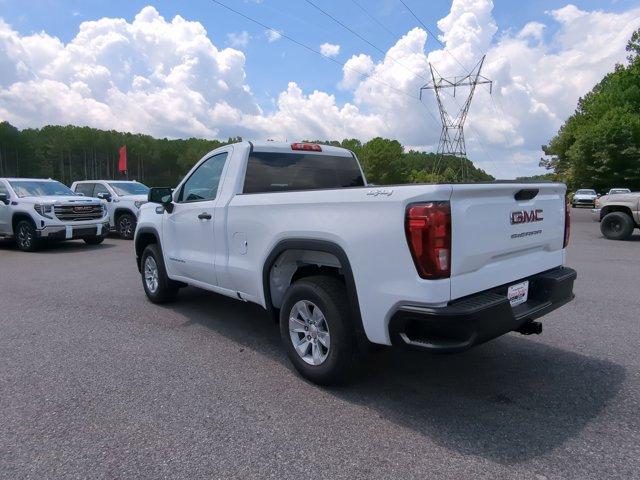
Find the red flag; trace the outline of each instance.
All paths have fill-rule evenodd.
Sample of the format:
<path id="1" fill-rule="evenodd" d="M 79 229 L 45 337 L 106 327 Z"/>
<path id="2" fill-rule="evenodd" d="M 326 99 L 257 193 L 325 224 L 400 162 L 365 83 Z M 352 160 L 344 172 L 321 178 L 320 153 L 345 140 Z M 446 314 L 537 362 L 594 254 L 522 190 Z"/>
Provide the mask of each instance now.
<path id="1" fill-rule="evenodd" d="M 118 170 L 120 173 L 128 171 L 127 170 L 127 153 L 126 144 L 119 149 L 119 157 Z"/>

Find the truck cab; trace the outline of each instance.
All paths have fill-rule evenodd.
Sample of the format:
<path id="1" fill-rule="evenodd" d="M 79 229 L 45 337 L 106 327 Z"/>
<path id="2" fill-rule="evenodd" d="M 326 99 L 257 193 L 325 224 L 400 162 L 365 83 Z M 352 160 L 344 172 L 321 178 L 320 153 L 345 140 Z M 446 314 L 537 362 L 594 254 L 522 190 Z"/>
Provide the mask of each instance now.
<path id="1" fill-rule="evenodd" d="M 85 180 L 74 182 L 71 187 L 73 191 L 88 197 L 98 198 L 104 202 L 109 213 L 109 221 L 110 229 L 116 231 L 121 238 L 129 240 L 133 238 L 137 222 L 138 213 L 141 206 L 146 203 L 149 189 L 146 185 L 136 181 L 114 180 Z"/>

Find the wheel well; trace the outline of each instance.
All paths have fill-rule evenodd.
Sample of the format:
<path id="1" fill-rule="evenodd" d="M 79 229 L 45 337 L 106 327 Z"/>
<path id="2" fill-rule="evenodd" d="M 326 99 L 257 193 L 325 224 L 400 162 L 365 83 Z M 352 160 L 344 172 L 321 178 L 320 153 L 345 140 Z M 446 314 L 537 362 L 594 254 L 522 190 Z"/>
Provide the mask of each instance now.
<path id="1" fill-rule="evenodd" d="M 291 249 L 280 253 L 270 268 L 268 274 L 268 285 L 270 296 L 271 306 L 276 309 L 280 308 L 286 291 L 293 282 L 305 277 L 317 275 L 328 275 L 339 279 L 344 282 L 345 280 L 340 261 L 336 256 L 330 253 L 320 251 Z"/>
<path id="2" fill-rule="evenodd" d="M 351 317 L 358 342 L 362 346 L 369 345 L 364 329 L 359 303 L 357 290 L 349 258 L 341 247 L 335 243 L 323 240 L 303 238 L 282 239 L 271 251 L 263 265 L 263 282 L 265 307 L 275 321 L 279 319 L 279 307 L 285 292 L 291 282 L 307 276 L 320 274 L 335 276 L 345 283 L 345 288 L 351 311 Z M 272 286 L 272 279 L 278 283 L 275 290 Z M 273 270 L 277 265 L 278 271 Z M 276 301 L 272 300 L 275 295 Z"/>
<path id="3" fill-rule="evenodd" d="M 151 244 L 160 244 L 156 233 L 152 231 L 142 231 L 136 239 L 135 249 L 138 268 L 140 271 L 140 261 L 142 253 L 147 246 Z"/>
<path id="4" fill-rule="evenodd" d="M 633 221 L 633 215 L 630 208 L 625 206 L 616 205 L 612 205 L 610 206 L 606 206 L 601 209 L 600 218 L 602 219 L 608 214 L 614 212 L 619 212 L 626 213 Z"/>
<path id="5" fill-rule="evenodd" d="M 18 212 L 19 213 L 15 213 L 12 217 L 12 231 L 15 232 L 18 223 L 23 220 L 26 220 L 32 223 L 35 227 L 36 225 L 33 219 L 30 215 L 26 213 L 22 213 Z"/>
<path id="6" fill-rule="evenodd" d="M 118 221 L 116 220 L 123 214 L 128 214 L 134 216 L 135 219 L 135 216 L 133 212 L 125 208 L 119 208 L 115 210 L 114 215 L 114 221 Z"/>

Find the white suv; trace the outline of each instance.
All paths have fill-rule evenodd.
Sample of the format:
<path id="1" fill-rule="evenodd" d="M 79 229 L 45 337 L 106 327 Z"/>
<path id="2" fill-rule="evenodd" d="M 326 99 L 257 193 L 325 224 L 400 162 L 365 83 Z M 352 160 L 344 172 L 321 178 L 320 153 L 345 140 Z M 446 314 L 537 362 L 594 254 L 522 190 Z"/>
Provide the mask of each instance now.
<path id="1" fill-rule="evenodd" d="M 75 181 L 70 188 L 74 191 L 88 197 L 94 197 L 103 200 L 106 204 L 109 214 L 109 220 L 110 228 L 115 230 L 122 239 L 132 239 L 135 231 L 139 209 L 147 200 L 149 188 L 144 184 L 134 181 L 99 180 Z"/>
<path id="2" fill-rule="evenodd" d="M 19 248 L 24 251 L 34 251 L 43 240 L 59 240 L 82 239 L 89 244 L 99 244 L 104 240 L 109 227 L 106 207 L 99 200 L 80 197 L 60 182 L 49 179 L 0 178 L 0 238 L 14 238 Z"/>

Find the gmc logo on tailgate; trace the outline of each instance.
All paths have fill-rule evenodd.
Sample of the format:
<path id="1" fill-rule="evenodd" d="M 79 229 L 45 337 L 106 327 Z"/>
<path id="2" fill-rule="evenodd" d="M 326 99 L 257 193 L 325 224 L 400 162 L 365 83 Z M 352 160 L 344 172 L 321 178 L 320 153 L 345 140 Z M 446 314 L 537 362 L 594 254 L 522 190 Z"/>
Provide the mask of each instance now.
<path id="1" fill-rule="evenodd" d="M 510 221 L 511 225 L 538 222 L 543 220 L 543 209 L 536 209 L 529 211 L 524 210 L 520 211 L 515 211 L 511 212 Z"/>

